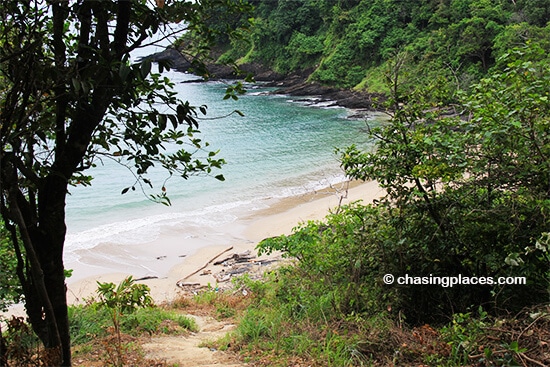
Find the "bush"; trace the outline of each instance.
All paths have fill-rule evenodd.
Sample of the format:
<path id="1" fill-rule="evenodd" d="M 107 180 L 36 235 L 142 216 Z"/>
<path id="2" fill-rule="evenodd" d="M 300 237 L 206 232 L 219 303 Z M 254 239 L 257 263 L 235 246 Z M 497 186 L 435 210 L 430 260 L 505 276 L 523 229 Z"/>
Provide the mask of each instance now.
<path id="1" fill-rule="evenodd" d="M 387 223 L 393 230 L 393 256 L 385 265 L 395 276 L 407 274 L 416 277 L 441 276 L 490 277 L 525 276 L 527 285 L 487 285 L 444 287 L 436 285 L 394 286 L 400 305 L 413 322 L 443 320 L 454 312 L 465 312 L 471 306 L 482 305 L 494 313 L 504 308 L 513 311 L 548 300 L 549 254 L 543 235 L 550 227 L 550 201 L 548 197 L 550 138 L 550 96 L 547 88 L 550 72 L 544 51 L 533 45 L 527 48 L 512 50 L 502 62 L 508 66 L 504 71 L 496 72 L 473 87 L 473 93 L 464 99 L 463 106 L 471 118 L 465 119 L 444 117 L 445 110 L 431 107 L 421 93 L 408 96 L 409 104 L 397 106 L 392 120 L 387 125 L 371 129 L 372 136 L 378 138 L 375 151 L 364 153 L 352 147 L 342 152 L 342 164 L 350 178 L 376 180 L 389 194 L 381 203 L 391 214 Z M 402 100 L 397 94 L 393 102 Z"/>
<path id="2" fill-rule="evenodd" d="M 382 275 L 389 271 L 385 266 L 393 255 L 388 249 L 392 241 L 391 234 L 392 229 L 385 224 L 389 213 L 383 208 L 354 204 L 340 208 L 338 212 L 330 214 L 324 222 L 309 222 L 296 228 L 293 234 L 264 240 L 258 245 L 259 252 L 283 251 L 286 256 L 298 259 L 295 270 L 285 272 L 285 281 L 295 285 L 286 287 L 293 293 L 281 293 L 278 297 L 285 297 L 285 303 L 294 308 L 296 313 L 305 312 L 314 319 L 322 319 L 323 315 L 333 315 L 337 317 L 354 313 L 371 312 L 375 313 L 385 309 L 392 298 L 392 293 L 385 290 L 381 285 Z"/>

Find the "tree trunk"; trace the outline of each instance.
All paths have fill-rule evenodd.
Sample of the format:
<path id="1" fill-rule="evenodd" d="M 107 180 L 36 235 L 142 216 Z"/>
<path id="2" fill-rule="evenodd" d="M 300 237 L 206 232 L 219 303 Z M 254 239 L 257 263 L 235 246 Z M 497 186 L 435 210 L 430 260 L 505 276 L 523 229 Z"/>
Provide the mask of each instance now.
<path id="1" fill-rule="evenodd" d="M 65 204 L 68 182 L 65 178 L 52 174 L 46 178 L 46 182 L 38 196 L 39 232 L 42 237 L 37 243 L 37 252 L 43 269 L 46 288 L 53 312 L 58 332 L 62 355 L 62 366 L 71 366 L 70 338 L 63 256 L 63 251 L 66 231 L 65 218 Z"/>
<path id="2" fill-rule="evenodd" d="M 66 233 L 64 208 L 68 182 L 57 172 L 51 174 L 44 179 L 38 188 L 38 210 L 32 210 L 36 207 L 31 194 L 24 194 L 17 186 L 18 177 L 14 162 L 5 155 L 1 173 L 3 183 L 7 189 L 5 193 L 7 207 L 3 207 L 2 215 L 9 215 L 9 220 L 17 226 L 18 231 L 12 231 L 12 239 L 17 255 L 22 257 L 18 248 L 21 242 L 25 250 L 26 262 L 18 273 L 25 297 L 25 304 L 30 322 L 35 332 L 44 345 L 45 351 L 41 357 L 43 365 L 52 366 L 71 366 L 70 340 L 63 259 L 63 247 Z"/>

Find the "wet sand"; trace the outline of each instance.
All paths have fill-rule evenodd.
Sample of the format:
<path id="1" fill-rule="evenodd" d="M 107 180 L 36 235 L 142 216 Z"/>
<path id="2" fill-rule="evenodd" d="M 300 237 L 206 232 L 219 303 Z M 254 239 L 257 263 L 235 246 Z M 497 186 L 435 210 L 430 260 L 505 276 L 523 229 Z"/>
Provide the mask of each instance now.
<path id="1" fill-rule="evenodd" d="M 219 270 L 220 266 L 209 265 L 205 267 L 210 260 L 223 252 L 222 258 L 228 255 L 249 251 L 256 256 L 255 246 L 264 238 L 292 233 L 292 229 L 301 223 L 311 220 L 321 220 L 340 204 L 347 204 L 359 200 L 369 203 L 383 195 L 383 190 L 374 182 L 361 183 L 352 182 L 337 185 L 303 195 L 280 199 L 266 200 L 265 208 L 241 214 L 235 221 L 218 227 L 196 228 L 192 236 L 182 234 L 176 227 L 166 227 L 153 241 L 131 246 L 119 246 L 114 243 L 104 243 L 92 249 L 81 251 L 79 261 L 66 264 L 67 268 L 73 269 L 74 276 L 68 279 L 68 299 L 70 303 L 82 302 L 94 295 L 97 288 L 97 281 L 118 283 L 130 274 L 135 278 L 150 278 L 139 281 L 151 287 L 151 295 L 157 303 L 170 302 L 179 294 L 180 290 L 176 283 L 183 280 L 189 283 L 209 284 L 214 286 L 217 282 L 213 275 Z M 268 257 L 257 258 L 256 266 L 261 267 L 261 261 Z M 202 270 L 194 274 L 198 269 Z"/>

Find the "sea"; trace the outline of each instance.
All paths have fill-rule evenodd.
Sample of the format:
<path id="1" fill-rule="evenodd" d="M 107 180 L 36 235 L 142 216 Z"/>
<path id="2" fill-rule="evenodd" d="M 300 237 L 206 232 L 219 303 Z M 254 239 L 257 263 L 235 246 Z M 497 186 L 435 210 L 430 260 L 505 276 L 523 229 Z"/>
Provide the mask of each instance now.
<path id="1" fill-rule="evenodd" d="M 166 232 L 180 239 L 182 255 L 197 249 L 197 237 L 206 237 L 210 232 L 222 241 L 225 235 L 218 230 L 236 223 L 244 216 L 251 216 L 280 199 L 301 195 L 343 182 L 346 178 L 334 150 L 354 144 L 368 150 L 372 143 L 368 136 L 366 119 L 349 118 L 354 112 L 327 102 L 322 102 L 315 96 L 305 98 L 270 93 L 274 90 L 261 84 L 246 84 L 247 93 L 236 100 L 223 98 L 230 81 L 193 82 L 197 76 L 170 70 L 165 75 L 171 79 L 180 98 L 196 106 L 207 105 L 207 115 L 199 121 L 200 133 L 195 136 L 209 143 L 208 150 L 219 151 L 218 156 L 226 161 L 225 166 L 210 175 L 192 176 L 188 179 L 172 176 L 160 168 L 153 168 L 148 176 L 154 189 L 136 183 L 135 177 L 128 168 L 107 157 L 96 161 L 97 166 L 86 172 L 94 177 L 90 187 L 71 186 L 66 207 L 67 232 L 64 259 L 69 268 L 88 254 L 109 246 L 120 246 L 126 255 L 132 253 L 131 246 L 142 243 L 152 243 Z M 172 203 L 169 207 L 151 201 L 148 195 L 160 193 L 163 185 Z M 124 261 L 125 254 L 115 260 L 103 255 L 111 270 L 116 271 L 117 264 Z M 378 123 L 378 116 L 374 113 L 367 122 L 371 125 Z M 147 275 L 162 275 L 158 269 L 147 269 Z M 226 181 L 219 181 L 213 177 L 222 173 Z M 137 189 L 122 194 L 123 189 L 132 186 Z M 244 116 L 231 112 L 238 109 Z"/>

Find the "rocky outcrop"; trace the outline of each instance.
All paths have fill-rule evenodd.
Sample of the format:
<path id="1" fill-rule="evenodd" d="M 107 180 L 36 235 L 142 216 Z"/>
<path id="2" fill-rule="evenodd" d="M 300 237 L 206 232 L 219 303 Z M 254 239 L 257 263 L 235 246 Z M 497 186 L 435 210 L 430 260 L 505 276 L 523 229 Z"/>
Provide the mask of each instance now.
<path id="1" fill-rule="evenodd" d="M 345 89 L 322 85 L 320 83 L 307 81 L 313 70 L 304 70 L 300 72 L 284 75 L 271 70 L 260 64 L 254 63 L 239 65 L 239 71 L 232 66 L 212 63 L 208 65 L 209 79 L 238 79 L 250 75 L 257 81 L 266 82 L 268 86 L 276 87 L 275 94 L 286 94 L 294 96 L 315 97 L 317 102 L 329 106 L 338 106 L 355 109 L 377 110 L 377 106 L 385 99 L 385 95 Z M 193 60 L 172 48 L 168 48 L 162 52 L 147 56 L 153 61 L 169 60 L 173 69 L 182 72 L 193 72 Z"/>
<path id="2" fill-rule="evenodd" d="M 288 86 L 283 86 L 274 92 L 278 94 L 287 94 L 295 96 L 316 96 L 320 102 L 328 106 L 339 106 L 354 109 L 362 109 L 377 110 L 376 105 L 383 101 L 386 97 L 380 94 L 368 93 L 367 92 L 336 88 L 322 85 L 316 82 L 301 81 L 303 82 Z"/>

